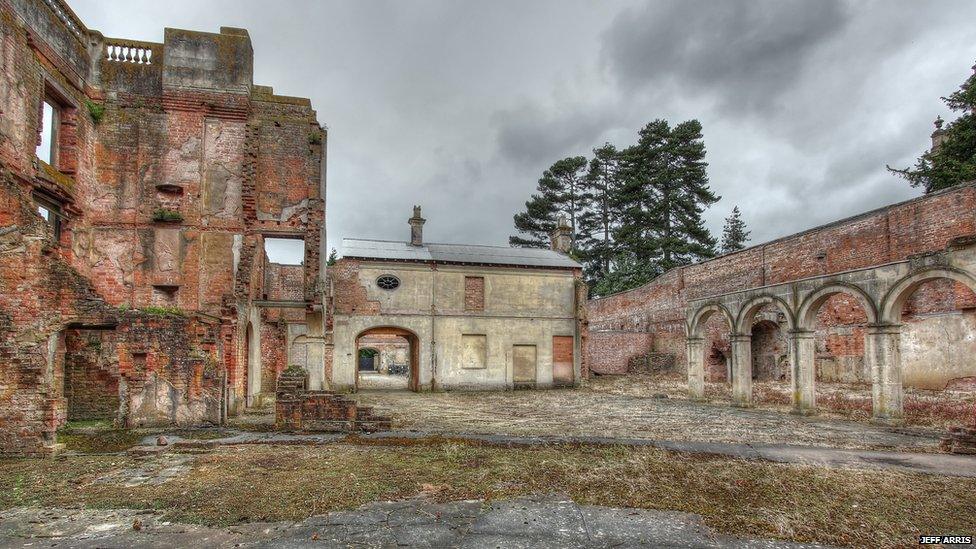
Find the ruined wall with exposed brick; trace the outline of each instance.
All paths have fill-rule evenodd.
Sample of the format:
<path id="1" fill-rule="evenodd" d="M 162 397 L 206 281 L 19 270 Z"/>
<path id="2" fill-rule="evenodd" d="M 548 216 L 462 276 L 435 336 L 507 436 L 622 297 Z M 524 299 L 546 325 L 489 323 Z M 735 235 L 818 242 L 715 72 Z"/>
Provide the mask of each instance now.
<path id="1" fill-rule="evenodd" d="M 304 281 L 305 271 L 303 265 L 289 265 L 268 262 L 265 269 L 264 299 L 287 301 L 304 301 Z"/>
<path id="2" fill-rule="evenodd" d="M 590 300 L 587 307 L 590 333 L 587 354 L 597 373 L 625 373 L 625 357 L 647 352 L 647 342 L 638 334 L 652 334 L 651 351 L 676 354 L 682 369 L 685 365 L 685 327 L 687 301 L 741 290 L 904 260 L 915 254 L 944 249 L 951 239 L 976 233 L 976 188 L 971 184 L 877 210 L 697 264 L 675 269 L 642 287 L 611 296 Z M 827 381 L 863 381 L 863 333 L 866 318 L 857 301 L 843 294 L 834 296 L 819 310 L 817 333 L 817 377 Z M 958 333 L 974 319 L 975 295 L 960 284 L 947 281 L 927 283 L 907 303 L 903 341 L 914 341 L 919 330 L 934 331 L 934 325 L 956 324 Z M 717 314 L 706 323 L 706 380 L 721 381 L 728 354 L 728 326 Z M 933 344 L 916 344 L 903 349 L 907 385 L 924 386 L 926 364 L 931 361 Z M 609 338 L 622 347 L 610 360 L 599 358 Z"/>
<path id="3" fill-rule="evenodd" d="M 61 0 L 0 0 L 0 239 L 0 279 L 4 292 L 0 307 L 0 375 L 0 453 L 44 453 L 55 449 L 55 430 L 70 416 L 111 416 L 125 424 L 219 421 L 224 403 L 234 410 L 244 397 L 247 367 L 244 332 L 265 284 L 264 236 L 300 237 L 306 242 L 304 266 L 270 282 L 278 295 L 313 305 L 321 302 L 319 261 L 324 230 L 324 134 L 307 99 L 275 95 L 270 87 L 253 85 L 253 51 L 247 31 L 225 27 L 216 34 L 165 28 L 163 43 L 108 38 L 87 28 Z M 43 101 L 56 105 L 56 143 L 50 166 L 37 157 Z M 61 236 L 37 215 L 37 203 L 55 207 Z"/>
<path id="4" fill-rule="evenodd" d="M 80 276 L 58 253 L 58 246 L 48 225 L 41 220 L 24 188 L 10 172 L 0 169 L 0 454 L 46 455 L 56 450 L 56 430 L 66 420 L 66 404 L 63 392 L 65 340 L 62 332 L 67 326 L 77 324 L 104 325 L 117 323 L 117 310 L 105 304 L 86 279 Z"/>

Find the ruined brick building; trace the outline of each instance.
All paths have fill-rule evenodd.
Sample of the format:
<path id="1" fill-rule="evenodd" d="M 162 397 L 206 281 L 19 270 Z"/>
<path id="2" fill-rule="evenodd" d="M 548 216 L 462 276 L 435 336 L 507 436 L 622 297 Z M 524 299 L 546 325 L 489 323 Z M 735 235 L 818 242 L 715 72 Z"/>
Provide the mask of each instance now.
<path id="1" fill-rule="evenodd" d="M 162 44 L 110 38 L 90 29 L 60 0 L 0 0 L 0 395 L 0 453 L 44 454 L 56 449 L 55 430 L 68 419 L 111 419 L 124 426 L 160 423 L 215 423 L 273 390 L 277 372 L 285 368 L 292 342 L 302 361 L 324 362 L 324 270 L 320 268 L 325 224 L 325 133 L 307 99 L 281 96 L 253 82 L 252 45 L 246 30 L 223 27 L 218 34 L 166 28 Z M 273 238 L 302 241 L 305 259 L 298 266 L 269 263 L 264 244 Z"/>
<path id="2" fill-rule="evenodd" d="M 293 427 L 313 420 L 334 425 L 336 418 L 303 417 L 305 408 L 351 414 L 351 426 L 388 424 L 327 391 L 360 388 L 359 367 L 372 368 L 377 385 L 410 389 L 574 385 L 583 377 L 580 265 L 552 250 L 517 251 L 494 247 L 406 244 L 413 257 L 349 253 L 329 280 L 325 267 L 325 133 L 307 99 L 281 96 L 253 82 L 253 49 L 246 30 L 222 27 L 218 34 L 166 28 L 162 44 L 110 38 L 86 27 L 63 0 L 0 0 L 2 19 L 0 50 L 0 316 L 0 453 L 42 455 L 57 451 L 56 432 L 69 420 L 106 420 L 120 426 L 218 423 L 275 395 L 282 372 L 306 371 L 301 394 L 290 388 L 282 419 Z M 270 260 L 276 245 L 298 249 L 301 260 L 286 263 Z M 382 360 L 359 362 L 359 344 L 378 352 Z M 375 284 L 383 276 L 404 286 L 377 290 Z M 416 239 L 421 239 L 419 208 L 411 222 Z M 562 227 L 554 242 L 568 250 L 568 236 Z"/>
<path id="3" fill-rule="evenodd" d="M 706 384 L 729 387 L 736 402 L 747 407 L 753 400 L 752 381 L 781 381 L 792 385 L 793 405 L 801 413 L 816 410 L 816 387 L 821 383 L 841 382 L 871 385 L 874 415 L 883 418 L 898 418 L 903 414 L 902 387 L 940 390 L 976 388 L 976 184 L 971 183 L 862 214 L 693 265 L 673 269 L 642 287 L 588 302 L 589 333 L 586 352 L 591 372 L 623 373 L 636 368 L 669 371 L 686 376 L 692 396 L 704 397 Z"/>
<path id="4" fill-rule="evenodd" d="M 369 387 L 427 389 L 575 386 L 591 372 L 622 373 L 635 366 L 686 374 L 692 395 L 701 396 L 706 383 L 727 383 L 741 405 L 751 403 L 753 379 L 791 383 L 797 410 L 815 409 L 817 382 L 852 381 L 873 384 L 876 416 L 900 416 L 902 385 L 937 389 L 976 385 L 976 185 L 964 185 L 669 272 L 642 288 L 588 302 L 564 226 L 554 232 L 551 251 L 424 243 L 419 208 L 413 213 L 410 242 L 345 240 L 343 259 L 325 273 L 326 133 L 307 99 L 281 96 L 253 81 L 253 51 L 247 31 L 226 27 L 217 34 L 166 28 L 162 44 L 105 37 L 86 27 L 62 0 L 0 0 L 0 454 L 47 455 L 57 450 L 57 429 L 70 420 L 105 419 L 121 426 L 218 423 L 282 390 L 277 382 L 286 371 L 288 410 L 278 418 L 292 426 L 336 422 L 327 417 L 305 417 L 306 409 L 341 411 L 344 425 L 388 426 L 389 422 L 330 392 Z M 298 250 L 299 261 L 271 261 L 276 245 Z"/>

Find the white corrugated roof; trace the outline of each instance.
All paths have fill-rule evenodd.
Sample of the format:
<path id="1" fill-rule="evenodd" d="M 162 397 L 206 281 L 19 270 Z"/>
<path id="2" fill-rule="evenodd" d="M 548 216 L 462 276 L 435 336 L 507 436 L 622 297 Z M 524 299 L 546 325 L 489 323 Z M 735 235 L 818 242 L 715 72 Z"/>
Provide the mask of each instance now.
<path id="1" fill-rule="evenodd" d="M 441 263 L 469 263 L 568 268 L 580 268 L 581 265 L 567 256 L 548 249 L 456 244 L 427 243 L 422 246 L 413 246 L 406 242 L 344 238 L 342 242 L 342 257 L 418 261 L 431 261 Z"/>

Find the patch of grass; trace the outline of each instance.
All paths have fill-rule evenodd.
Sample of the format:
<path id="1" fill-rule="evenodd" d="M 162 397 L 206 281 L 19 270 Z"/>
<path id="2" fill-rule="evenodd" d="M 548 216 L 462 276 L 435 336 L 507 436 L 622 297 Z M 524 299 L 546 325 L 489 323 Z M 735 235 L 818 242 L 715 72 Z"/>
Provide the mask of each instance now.
<path id="1" fill-rule="evenodd" d="M 139 309 L 143 312 L 149 314 L 163 316 L 171 315 L 178 316 L 185 316 L 185 312 L 178 307 L 156 306 L 149 306 Z"/>
<path id="2" fill-rule="evenodd" d="M 108 419 L 90 419 L 88 420 L 71 420 L 66 422 L 62 429 L 65 432 L 70 432 L 74 430 L 108 430 L 113 428 L 113 422 Z"/>
<path id="3" fill-rule="evenodd" d="M 503 448 L 443 439 L 370 441 L 307 447 L 259 446 L 225 447 L 196 459 L 189 474 L 162 484 L 130 487 L 91 481 L 109 471 L 133 467 L 137 460 L 123 456 L 83 456 L 54 460 L 0 460 L 0 509 L 19 505 L 151 508 L 166 512 L 167 519 L 217 525 L 254 521 L 294 520 L 375 501 L 422 496 L 438 501 L 503 498 L 556 491 L 566 493 L 579 503 L 680 511 L 702 514 L 710 526 L 725 534 L 860 546 L 913 545 L 918 532 L 965 532 L 976 520 L 976 479 L 968 479 L 766 463 L 670 453 L 659 449 L 565 445 L 524 448 Z"/>
<path id="4" fill-rule="evenodd" d="M 182 214 L 178 211 L 162 208 L 157 208 L 152 215 L 152 220 L 158 222 L 181 222 L 184 218 Z"/>
<path id="5" fill-rule="evenodd" d="M 141 439 L 145 434 L 123 429 L 106 429 L 89 432 L 80 432 L 76 430 L 67 430 L 58 434 L 58 442 L 66 445 L 64 449 L 89 454 L 97 454 L 118 453 L 138 444 Z"/>

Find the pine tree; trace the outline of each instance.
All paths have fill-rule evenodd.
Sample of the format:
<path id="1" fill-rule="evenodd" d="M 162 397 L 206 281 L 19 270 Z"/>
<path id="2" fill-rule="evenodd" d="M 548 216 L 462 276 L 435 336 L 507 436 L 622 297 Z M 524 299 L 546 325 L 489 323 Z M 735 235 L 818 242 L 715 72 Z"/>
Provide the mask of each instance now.
<path id="1" fill-rule="evenodd" d="M 640 130 L 638 143 L 622 153 L 621 185 L 613 200 L 620 219 L 614 236 L 618 246 L 635 261 L 650 263 L 649 272 L 656 275 L 677 266 L 684 265 L 714 256 L 716 243 L 700 217 L 705 208 L 720 199 L 709 188 L 700 123 L 696 120 L 680 123 L 672 129 L 666 120 L 655 120 Z"/>
<path id="2" fill-rule="evenodd" d="M 526 210 L 514 216 L 515 228 L 521 234 L 509 237 L 510 245 L 520 247 L 538 247 L 543 248 L 549 246 L 549 232 L 555 228 L 556 220 L 560 214 L 566 215 L 570 221 L 574 242 L 579 218 L 588 200 L 583 171 L 586 167 L 587 161 L 585 157 L 579 156 L 562 159 L 553 164 L 538 181 L 537 191 L 526 204 Z"/>
<path id="3" fill-rule="evenodd" d="M 334 248 L 332 248 L 327 259 L 327 266 L 334 266 L 338 258 L 337 254 L 337 250 Z"/>
<path id="4" fill-rule="evenodd" d="M 533 194 L 525 204 L 525 211 L 514 214 L 514 225 L 520 235 L 509 236 L 509 244 L 514 247 L 545 248 L 550 245 L 549 234 L 556 227 L 557 212 L 556 207 L 538 194 Z"/>
<path id="5" fill-rule="evenodd" d="M 611 270 L 595 281 L 590 292 L 592 297 L 604 296 L 638 287 L 652 280 L 657 274 L 651 264 L 642 262 L 631 256 L 622 254 L 614 257 Z"/>
<path id="6" fill-rule="evenodd" d="M 889 166 L 889 170 L 907 179 L 912 186 L 922 186 L 927 193 L 952 187 L 961 183 L 976 180 L 976 65 L 973 73 L 962 85 L 958 91 L 942 99 L 952 111 L 961 113 L 957 119 L 951 122 L 943 130 L 941 118 L 936 121 L 936 131 L 933 135 L 933 148 L 920 157 L 913 168 L 893 169 Z"/>
<path id="7" fill-rule="evenodd" d="M 739 207 L 735 206 L 732 211 L 731 215 L 725 220 L 721 245 L 723 254 L 743 249 L 745 248 L 745 244 L 749 239 L 750 231 L 746 231 L 746 224 L 742 221 Z"/>
<path id="8" fill-rule="evenodd" d="M 617 191 L 619 183 L 620 154 L 612 144 L 608 143 L 594 150 L 585 181 L 589 203 L 580 215 L 578 234 L 578 247 L 580 251 L 580 258 L 584 264 L 584 274 L 591 286 L 610 272 L 611 262 L 614 252 L 612 232 L 615 226 L 615 213 L 612 203 L 613 196 Z"/>

